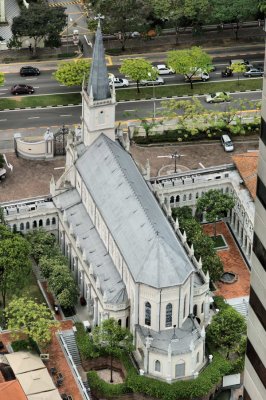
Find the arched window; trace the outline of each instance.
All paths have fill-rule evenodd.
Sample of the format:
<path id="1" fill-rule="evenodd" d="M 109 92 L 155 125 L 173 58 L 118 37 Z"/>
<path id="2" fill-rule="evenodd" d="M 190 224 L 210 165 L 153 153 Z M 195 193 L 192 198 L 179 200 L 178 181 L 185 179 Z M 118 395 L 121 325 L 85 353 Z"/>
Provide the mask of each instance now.
<path id="1" fill-rule="evenodd" d="M 189 196 L 189 200 L 192 200 L 192 194 L 190 192 Z"/>
<path id="2" fill-rule="evenodd" d="M 151 304 L 148 302 L 146 302 L 145 305 L 145 325 L 146 325 L 150 326 L 151 324 Z"/>
<path id="3" fill-rule="evenodd" d="M 15 223 L 13 226 L 13 232 L 17 232 L 17 227 Z"/>
<path id="4" fill-rule="evenodd" d="M 56 223 L 56 218 L 54 216 L 52 219 L 52 225 L 55 225 Z"/>
<path id="5" fill-rule="evenodd" d="M 118 325 L 121 326 L 121 319 L 118 320 Z"/>
<path id="6" fill-rule="evenodd" d="M 186 201 L 186 194 L 184 194 L 183 197 L 183 201 Z"/>
<path id="7" fill-rule="evenodd" d="M 178 194 L 176 197 L 176 202 L 179 202 L 180 200 L 180 196 Z"/>
<path id="8" fill-rule="evenodd" d="M 37 228 L 37 221 L 33 221 L 33 228 Z"/>
<path id="9" fill-rule="evenodd" d="M 187 299 L 187 295 L 185 295 L 184 300 L 183 316 L 184 319 L 186 315 L 186 307 Z"/>
<path id="10" fill-rule="evenodd" d="M 30 223 L 28 222 L 26 222 L 26 229 L 30 229 Z"/>
<path id="11" fill-rule="evenodd" d="M 46 226 L 49 226 L 50 225 L 50 221 L 49 217 L 46 221 Z"/>
<path id="12" fill-rule="evenodd" d="M 20 223 L 20 230 L 24 230 L 24 223 Z"/>
<path id="13" fill-rule="evenodd" d="M 197 316 L 197 305 L 195 304 L 193 308 L 193 315 L 196 316 Z"/>
<path id="14" fill-rule="evenodd" d="M 185 376 L 185 363 L 182 359 L 180 363 L 175 365 L 175 378 L 177 378 Z"/>
<path id="15" fill-rule="evenodd" d="M 126 320 L 126 328 L 129 328 L 129 317 L 127 317 Z"/>
<path id="16" fill-rule="evenodd" d="M 201 306 L 201 313 L 205 312 L 204 311 L 204 301 Z"/>
<path id="17" fill-rule="evenodd" d="M 156 360 L 155 363 L 155 370 L 156 372 L 160 372 L 161 370 L 161 364 L 159 360 Z"/>
<path id="18" fill-rule="evenodd" d="M 43 220 L 39 220 L 39 227 L 42 227 L 43 225 Z"/>
<path id="19" fill-rule="evenodd" d="M 168 305 L 167 303 L 166 310 L 166 315 L 165 326 L 167 327 L 171 327 L 172 325 L 172 305 L 170 302 Z"/>
<path id="20" fill-rule="evenodd" d="M 199 196 L 199 193 L 197 191 L 195 196 L 197 200 Z"/>
<path id="21" fill-rule="evenodd" d="M 196 361 L 198 364 L 199 362 L 199 352 L 197 352 Z"/>
<path id="22" fill-rule="evenodd" d="M 174 203 L 174 196 L 171 196 L 170 199 L 170 203 Z"/>

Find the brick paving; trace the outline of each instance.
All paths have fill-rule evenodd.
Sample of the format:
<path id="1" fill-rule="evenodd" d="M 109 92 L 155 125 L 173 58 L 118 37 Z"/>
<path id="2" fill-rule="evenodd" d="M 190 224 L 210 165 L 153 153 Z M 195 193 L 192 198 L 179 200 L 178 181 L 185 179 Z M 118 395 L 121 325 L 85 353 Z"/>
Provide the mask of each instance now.
<path id="1" fill-rule="evenodd" d="M 250 272 L 243 257 L 234 240 L 227 226 L 224 222 L 217 222 L 217 234 L 222 234 L 227 242 L 228 247 L 227 249 L 219 250 L 217 252 L 223 264 L 225 272 L 233 272 L 238 275 L 238 280 L 236 282 L 229 284 L 228 283 L 216 282 L 217 291 L 215 291 L 215 295 L 220 295 L 227 299 L 249 296 L 250 282 Z M 204 232 L 210 236 L 214 235 L 213 234 L 213 224 L 204 224 L 203 226 Z"/>

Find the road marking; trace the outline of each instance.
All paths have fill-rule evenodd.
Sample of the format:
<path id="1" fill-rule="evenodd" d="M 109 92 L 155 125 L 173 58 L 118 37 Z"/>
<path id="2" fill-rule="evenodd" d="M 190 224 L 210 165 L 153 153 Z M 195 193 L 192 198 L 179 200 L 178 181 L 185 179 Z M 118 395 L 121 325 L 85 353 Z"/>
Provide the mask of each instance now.
<path id="1" fill-rule="evenodd" d="M 39 89 L 39 87 L 35 87 L 34 85 L 34 89 Z"/>
<path id="2" fill-rule="evenodd" d="M 5 88 L 0 88 L 1 91 L 7 91 L 9 89 Z"/>
<path id="3" fill-rule="evenodd" d="M 71 117 L 73 115 L 71 114 L 67 114 L 63 115 L 59 115 L 62 117 Z"/>
<path id="4" fill-rule="evenodd" d="M 39 119 L 41 117 L 37 116 L 39 117 L 28 117 L 28 119 Z"/>
<path id="5" fill-rule="evenodd" d="M 26 78 L 27 81 L 36 81 L 38 79 L 36 78 Z"/>
<path id="6" fill-rule="evenodd" d="M 1 119 L 0 122 L 8 121 L 7 120 L 7 119 Z"/>
<path id="7" fill-rule="evenodd" d="M 127 110 L 124 110 L 124 112 L 136 112 L 136 110 L 134 108 L 133 110 L 131 109 Z"/>
<path id="8" fill-rule="evenodd" d="M 64 87 L 67 85 L 60 84 L 59 86 Z"/>
<path id="9" fill-rule="evenodd" d="M 65 169 L 65 167 L 54 167 L 54 171 L 55 170 Z"/>
<path id="10" fill-rule="evenodd" d="M 200 167 L 204 169 L 206 167 L 201 163 L 199 163 Z"/>

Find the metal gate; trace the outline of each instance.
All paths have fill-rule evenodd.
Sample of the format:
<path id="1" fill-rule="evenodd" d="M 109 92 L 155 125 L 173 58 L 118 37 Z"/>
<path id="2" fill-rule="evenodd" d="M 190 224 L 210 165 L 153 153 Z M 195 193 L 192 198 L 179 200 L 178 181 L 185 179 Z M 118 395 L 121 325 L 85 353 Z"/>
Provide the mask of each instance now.
<path id="1" fill-rule="evenodd" d="M 69 132 L 69 128 L 68 128 L 63 125 L 61 129 L 57 132 L 54 135 L 54 156 L 63 155 L 67 154 L 66 153 L 65 149 L 67 141 L 67 136 Z"/>

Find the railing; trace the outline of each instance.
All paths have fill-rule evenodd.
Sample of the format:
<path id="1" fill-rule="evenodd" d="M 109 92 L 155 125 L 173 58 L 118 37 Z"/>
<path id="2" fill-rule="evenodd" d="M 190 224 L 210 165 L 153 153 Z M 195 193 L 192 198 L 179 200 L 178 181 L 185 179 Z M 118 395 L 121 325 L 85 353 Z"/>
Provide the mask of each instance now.
<path id="1" fill-rule="evenodd" d="M 85 400 L 91 400 L 91 398 L 87 392 L 87 390 L 83 383 L 79 373 L 71 355 L 69 351 L 65 341 L 61 332 L 59 332 L 59 337 L 60 339 L 65 352 L 67 355 L 70 362 L 71 367 L 75 375 L 76 381 L 77 382 L 82 395 Z"/>

